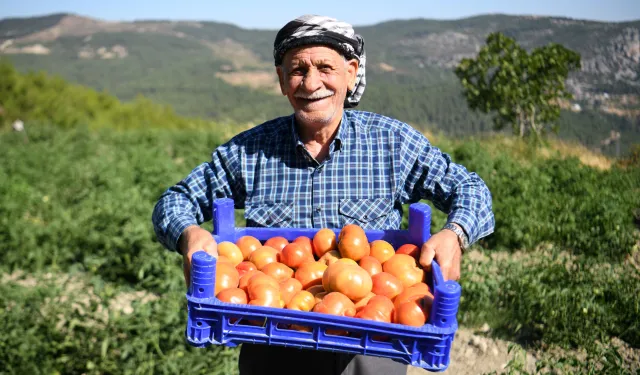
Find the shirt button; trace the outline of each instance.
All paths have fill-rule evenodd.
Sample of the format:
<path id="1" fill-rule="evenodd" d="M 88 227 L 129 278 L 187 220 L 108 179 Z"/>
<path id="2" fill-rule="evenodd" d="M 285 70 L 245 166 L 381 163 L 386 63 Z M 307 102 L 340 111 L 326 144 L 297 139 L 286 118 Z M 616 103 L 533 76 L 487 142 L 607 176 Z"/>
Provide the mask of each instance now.
<path id="1" fill-rule="evenodd" d="M 321 212 L 322 211 L 322 207 L 321 206 L 317 206 L 319 207 L 316 207 L 315 211 L 317 212 Z"/>

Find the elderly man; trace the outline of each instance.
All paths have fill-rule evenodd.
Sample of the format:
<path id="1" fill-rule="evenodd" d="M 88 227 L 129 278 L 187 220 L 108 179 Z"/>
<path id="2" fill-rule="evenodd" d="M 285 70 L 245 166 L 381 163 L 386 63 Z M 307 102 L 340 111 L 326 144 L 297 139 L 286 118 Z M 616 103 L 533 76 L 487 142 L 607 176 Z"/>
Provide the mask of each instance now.
<path id="1" fill-rule="evenodd" d="M 159 240 L 165 247 L 183 254 L 185 279 L 188 283 L 192 253 L 203 248 L 215 253 L 217 246 L 210 233 L 198 225 L 212 218 L 212 200 L 222 197 L 233 198 L 237 208 L 244 208 L 248 226 L 339 228 L 349 223 L 358 223 L 362 228 L 399 229 L 402 217 L 402 205 L 424 199 L 430 199 L 438 209 L 448 213 L 447 224 L 422 246 L 420 264 L 428 267 L 435 256 L 447 279 L 459 279 L 461 253 L 466 247 L 493 231 L 494 221 L 490 191 L 479 177 L 457 164 L 431 144 L 423 135 L 405 123 L 374 113 L 344 109 L 357 106 L 365 89 L 365 58 L 364 41 L 348 24 L 323 16 L 303 16 L 286 24 L 277 34 L 274 45 L 275 64 L 282 94 L 287 97 L 293 109 L 292 115 L 271 120 L 239 134 L 213 152 L 211 161 L 198 166 L 183 180 L 165 192 L 155 207 L 152 220 Z M 240 374 L 294 373 L 300 374 L 406 374 L 407 366 L 391 360 L 374 357 L 260 345 L 243 344 L 239 362 Z"/>

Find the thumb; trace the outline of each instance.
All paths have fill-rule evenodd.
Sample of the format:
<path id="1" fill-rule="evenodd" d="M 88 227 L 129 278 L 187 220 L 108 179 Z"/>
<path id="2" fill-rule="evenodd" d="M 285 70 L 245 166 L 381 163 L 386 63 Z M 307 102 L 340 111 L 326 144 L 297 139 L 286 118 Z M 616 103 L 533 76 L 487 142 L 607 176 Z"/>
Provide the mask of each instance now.
<path id="1" fill-rule="evenodd" d="M 203 246 L 203 250 L 209 254 L 210 255 L 216 258 L 218 257 L 217 244 L 214 239 L 213 241 L 209 242 Z"/>
<path id="2" fill-rule="evenodd" d="M 421 249 L 421 254 L 419 260 L 420 265 L 426 270 L 429 271 L 431 270 L 431 265 L 436 253 L 435 248 L 432 244 L 426 242 Z"/>

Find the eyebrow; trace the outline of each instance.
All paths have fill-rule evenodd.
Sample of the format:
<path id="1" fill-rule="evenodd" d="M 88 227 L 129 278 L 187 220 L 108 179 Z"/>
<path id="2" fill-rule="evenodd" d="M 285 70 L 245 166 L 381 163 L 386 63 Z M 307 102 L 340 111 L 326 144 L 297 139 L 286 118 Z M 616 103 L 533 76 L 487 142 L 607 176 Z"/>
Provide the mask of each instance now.
<path id="1" fill-rule="evenodd" d="M 320 65 L 324 64 L 329 65 L 335 65 L 334 61 L 331 59 L 322 58 L 322 59 L 313 60 L 312 63 L 314 65 Z M 291 66 L 308 66 L 307 60 L 303 59 L 293 59 L 291 62 Z"/>

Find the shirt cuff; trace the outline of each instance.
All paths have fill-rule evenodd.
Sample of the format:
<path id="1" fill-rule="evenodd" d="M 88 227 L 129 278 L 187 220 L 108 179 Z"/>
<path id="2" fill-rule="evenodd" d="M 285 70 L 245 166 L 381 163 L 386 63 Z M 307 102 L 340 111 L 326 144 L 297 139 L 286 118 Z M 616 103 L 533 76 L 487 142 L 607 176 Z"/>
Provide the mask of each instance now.
<path id="1" fill-rule="evenodd" d="M 196 221 L 192 218 L 186 217 L 181 218 L 179 217 L 173 219 L 169 224 L 167 229 L 168 241 L 167 241 L 172 250 L 173 250 L 181 254 L 178 244 L 181 235 L 187 227 L 194 225 L 198 225 Z"/>
<path id="2" fill-rule="evenodd" d="M 447 224 L 451 224 L 453 223 L 459 225 L 467 236 L 469 247 L 478 240 L 475 234 L 477 230 L 477 224 L 472 213 L 468 210 L 463 209 L 459 209 L 449 215 L 447 220 Z"/>

